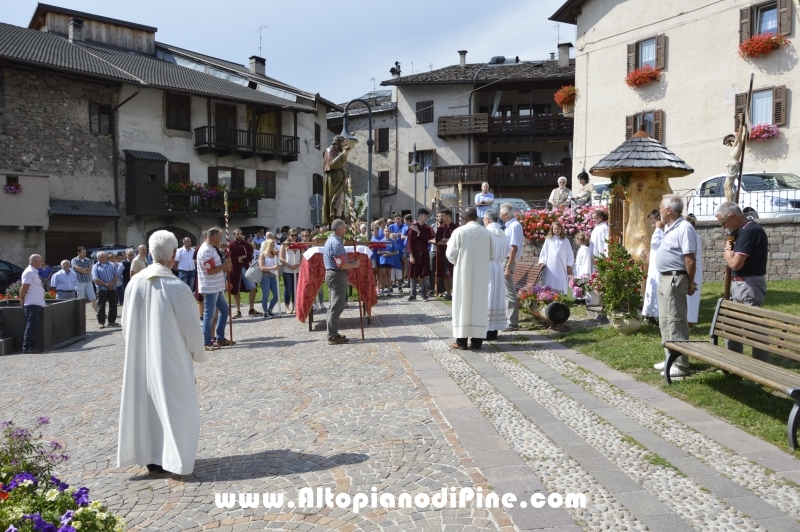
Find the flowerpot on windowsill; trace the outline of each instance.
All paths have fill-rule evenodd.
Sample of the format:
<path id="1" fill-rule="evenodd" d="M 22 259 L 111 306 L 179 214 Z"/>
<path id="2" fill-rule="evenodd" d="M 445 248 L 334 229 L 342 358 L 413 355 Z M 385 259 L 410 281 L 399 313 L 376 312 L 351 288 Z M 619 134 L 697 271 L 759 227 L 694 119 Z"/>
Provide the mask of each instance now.
<path id="1" fill-rule="evenodd" d="M 562 115 L 565 116 L 571 116 L 574 112 L 574 102 L 570 103 L 565 103 L 562 107 Z"/>

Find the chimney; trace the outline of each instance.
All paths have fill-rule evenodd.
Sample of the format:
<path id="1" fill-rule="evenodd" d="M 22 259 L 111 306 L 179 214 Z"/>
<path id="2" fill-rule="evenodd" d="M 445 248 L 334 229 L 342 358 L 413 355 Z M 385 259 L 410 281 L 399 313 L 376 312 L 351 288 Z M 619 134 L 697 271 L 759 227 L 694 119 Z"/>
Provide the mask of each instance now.
<path id="1" fill-rule="evenodd" d="M 569 66 L 569 50 L 573 47 L 572 43 L 560 43 L 558 46 L 558 59 L 560 67 L 565 67 Z"/>
<path id="2" fill-rule="evenodd" d="M 402 73 L 401 70 L 401 66 L 399 62 L 395 62 L 395 66 L 390 69 L 390 72 L 392 76 L 392 78 L 397 78 L 401 77 Z"/>
<path id="3" fill-rule="evenodd" d="M 83 20 L 73 17 L 69 19 L 68 30 L 68 37 L 70 43 L 79 42 L 83 41 Z"/>
<path id="4" fill-rule="evenodd" d="M 254 55 L 250 57 L 250 67 L 249 69 L 252 74 L 258 75 L 265 76 L 265 59 Z"/>
<path id="5" fill-rule="evenodd" d="M 458 51 L 460 58 L 460 66 L 461 68 L 465 68 L 466 64 L 466 56 L 468 52 L 465 50 L 460 50 L 462 51 Z"/>
<path id="6" fill-rule="evenodd" d="M 555 60 L 555 53 L 550 53 L 550 60 Z"/>

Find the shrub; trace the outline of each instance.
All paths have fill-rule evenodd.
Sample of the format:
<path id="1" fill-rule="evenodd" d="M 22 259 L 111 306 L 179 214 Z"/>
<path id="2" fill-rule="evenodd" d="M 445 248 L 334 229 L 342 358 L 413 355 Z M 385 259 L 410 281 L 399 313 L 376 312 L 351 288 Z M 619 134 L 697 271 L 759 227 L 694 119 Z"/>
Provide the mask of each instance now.
<path id="1" fill-rule="evenodd" d="M 595 270 L 589 281 L 589 289 L 601 293 L 605 312 L 630 317 L 638 317 L 642 306 L 642 296 L 641 289 L 642 283 L 646 277 L 646 270 L 643 262 L 634 260 L 618 239 L 609 241 L 606 257 L 600 256 L 593 258 Z"/>

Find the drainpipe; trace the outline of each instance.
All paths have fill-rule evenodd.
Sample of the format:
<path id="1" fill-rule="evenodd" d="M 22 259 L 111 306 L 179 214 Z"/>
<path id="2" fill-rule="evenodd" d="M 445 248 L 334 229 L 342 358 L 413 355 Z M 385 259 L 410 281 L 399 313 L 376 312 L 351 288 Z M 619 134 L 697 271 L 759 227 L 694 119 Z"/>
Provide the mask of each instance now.
<path id="1" fill-rule="evenodd" d="M 112 160 L 114 180 L 114 204 L 118 212 L 120 206 L 119 195 L 118 169 L 117 136 L 116 131 L 112 136 L 112 149 L 113 155 Z M 140 93 L 140 85 L 137 84 L 135 92 L 130 96 L 111 109 L 114 122 L 114 126 L 118 132 L 119 125 L 117 117 L 117 110 Z M 114 245 L 119 244 L 119 218 L 117 218 L 114 227 Z M 127 208 L 126 213 L 127 216 Z"/>

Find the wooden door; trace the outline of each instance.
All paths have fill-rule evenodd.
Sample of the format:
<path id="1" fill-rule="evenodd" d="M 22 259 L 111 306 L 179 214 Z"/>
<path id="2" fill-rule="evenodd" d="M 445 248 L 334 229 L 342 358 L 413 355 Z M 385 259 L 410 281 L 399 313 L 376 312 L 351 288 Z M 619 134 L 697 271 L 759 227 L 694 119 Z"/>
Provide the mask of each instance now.
<path id="1" fill-rule="evenodd" d="M 45 235 L 45 263 L 52 266 L 59 265 L 62 260 L 71 260 L 78 255 L 77 250 L 78 246 L 83 246 L 87 248 L 95 248 L 101 246 L 101 232 L 47 231 Z"/>
<path id="2" fill-rule="evenodd" d="M 217 135 L 217 143 L 226 146 L 234 146 L 236 143 L 236 129 L 237 125 L 236 106 L 228 104 L 215 103 L 215 120 Z"/>
<path id="3" fill-rule="evenodd" d="M 624 189 L 617 184 L 612 191 L 608 206 L 609 222 L 609 241 L 617 240 L 621 241 L 624 234 L 624 210 L 625 196 Z"/>

